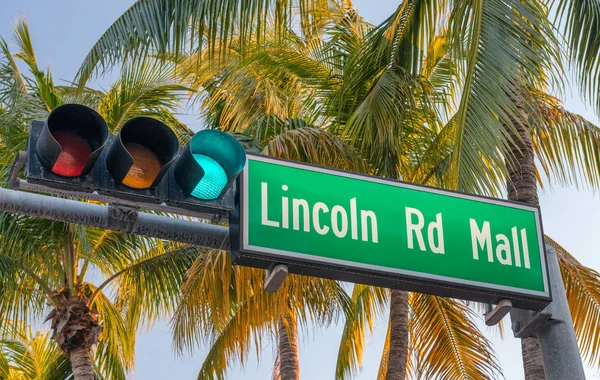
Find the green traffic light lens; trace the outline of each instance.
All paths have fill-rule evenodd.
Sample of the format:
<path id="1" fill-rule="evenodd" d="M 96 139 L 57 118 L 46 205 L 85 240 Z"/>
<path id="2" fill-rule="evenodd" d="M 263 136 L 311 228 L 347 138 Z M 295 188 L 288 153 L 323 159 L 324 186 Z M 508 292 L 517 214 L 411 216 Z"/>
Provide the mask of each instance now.
<path id="1" fill-rule="evenodd" d="M 200 154 L 193 154 L 193 156 L 196 161 L 204 170 L 204 176 L 194 189 L 191 194 L 194 197 L 203 200 L 210 200 L 218 198 L 228 182 L 228 177 L 222 166 L 215 160 L 207 156 Z"/>

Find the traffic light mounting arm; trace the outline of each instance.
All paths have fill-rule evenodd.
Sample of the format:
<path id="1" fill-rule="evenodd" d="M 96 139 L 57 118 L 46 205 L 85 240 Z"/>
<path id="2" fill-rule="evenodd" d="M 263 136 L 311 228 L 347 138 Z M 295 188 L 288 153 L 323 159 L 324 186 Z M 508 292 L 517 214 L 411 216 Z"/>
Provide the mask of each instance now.
<path id="1" fill-rule="evenodd" d="M 142 212 L 137 212 L 134 219 L 129 215 L 123 215 L 122 207 L 106 206 L 55 197 L 0 188 L 0 211 L 15 213 L 53 220 L 86 225 L 90 226 L 185 243 L 204 247 L 229 250 L 229 228 L 222 226 Z"/>

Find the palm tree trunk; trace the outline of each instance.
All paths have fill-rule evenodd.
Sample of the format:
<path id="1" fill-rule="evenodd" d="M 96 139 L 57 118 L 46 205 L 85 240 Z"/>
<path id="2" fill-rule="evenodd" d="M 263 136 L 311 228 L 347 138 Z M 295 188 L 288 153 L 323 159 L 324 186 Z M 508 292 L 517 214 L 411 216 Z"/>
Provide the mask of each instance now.
<path id="1" fill-rule="evenodd" d="M 94 372 L 89 350 L 85 348 L 78 348 L 69 353 L 69 358 L 74 376 L 74 380 L 94 380 Z"/>
<path id="2" fill-rule="evenodd" d="M 390 343 L 388 363 L 385 380 L 404 380 L 406 376 L 406 369 L 408 350 L 408 292 L 397 290 L 391 290 L 390 317 Z"/>
<path id="3" fill-rule="evenodd" d="M 282 380 L 300 380 L 300 374 L 298 354 L 297 329 L 296 317 L 287 315 L 285 322 L 282 316 L 279 317 L 278 326 L 278 330 L 279 340 L 278 344 L 279 358 L 279 378 Z"/>
<path id="4" fill-rule="evenodd" d="M 539 342 L 537 337 L 529 337 L 521 339 L 522 354 L 525 380 L 545 380 L 545 375 Z"/>
<path id="5" fill-rule="evenodd" d="M 520 125 L 514 122 L 514 128 L 518 134 L 517 137 L 511 128 L 507 128 L 509 135 L 513 141 L 510 145 L 509 153 L 506 158 L 508 173 L 507 187 L 509 200 L 523 202 L 535 205 L 539 205 L 539 200 L 537 190 L 537 179 L 535 173 L 534 153 L 533 148 L 530 128 L 525 125 Z M 545 380 L 545 375 L 541 353 L 537 337 L 525 338 L 521 340 L 525 380 Z"/>
<path id="6" fill-rule="evenodd" d="M 69 358 L 74 376 L 74 380 L 94 380 L 94 367 L 90 357 L 91 347 L 97 343 L 102 327 L 97 320 L 97 313 L 91 311 L 87 304 L 87 299 L 81 295 L 70 296 L 71 292 L 69 288 L 63 288 L 55 297 L 57 304 L 56 308 L 51 311 L 46 320 L 51 320 L 52 338 Z"/>

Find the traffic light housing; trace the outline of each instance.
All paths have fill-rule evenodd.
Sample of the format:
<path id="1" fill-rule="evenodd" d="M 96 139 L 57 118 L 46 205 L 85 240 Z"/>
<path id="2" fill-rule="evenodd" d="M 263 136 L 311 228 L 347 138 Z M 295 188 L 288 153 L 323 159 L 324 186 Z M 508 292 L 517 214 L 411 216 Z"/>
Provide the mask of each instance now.
<path id="1" fill-rule="evenodd" d="M 232 212 L 234 207 L 232 186 L 246 163 L 246 153 L 237 140 L 228 134 L 217 130 L 203 130 L 194 135 L 186 146 L 181 149 L 176 135 L 167 125 L 156 119 L 148 117 L 135 117 L 125 122 L 119 132 L 114 135 L 109 134 L 107 124 L 97 112 L 83 105 L 67 104 L 54 109 L 45 122 L 32 121 L 27 148 L 27 163 L 25 173 L 28 182 L 72 192 L 96 192 L 101 195 L 145 204 L 165 204 L 173 207 L 200 212 L 223 214 Z"/>

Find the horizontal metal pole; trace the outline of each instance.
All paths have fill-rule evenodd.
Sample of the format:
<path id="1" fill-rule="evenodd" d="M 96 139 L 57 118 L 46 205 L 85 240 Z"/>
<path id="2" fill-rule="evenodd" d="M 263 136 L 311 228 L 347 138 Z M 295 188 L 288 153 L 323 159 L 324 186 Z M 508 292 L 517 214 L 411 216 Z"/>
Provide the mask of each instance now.
<path id="1" fill-rule="evenodd" d="M 111 203 L 167 213 L 190 216 L 208 220 L 223 219 L 227 220 L 227 215 L 216 215 L 213 213 L 200 212 L 169 206 L 165 204 L 157 204 L 132 201 L 99 194 L 96 192 L 89 193 L 72 191 L 57 189 L 42 185 L 28 182 L 28 181 L 17 178 L 12 180 L 8 187 L 12 189 L 40 192 L 52 195 L 89 200 L 106 203 Z"/>
<path id="2" fill-rule="evenodd" d="M 121 220 L 115 218 L 110 206 L 105 206 L 72 200 L 0 188 L 0 211 L 21 214 L 53 220 L 85 225 L 180 242 L 211 248 L 229 250 L 229 231 L 227 227 L 141 212 L 136 212 L 131 220 Z"/>

